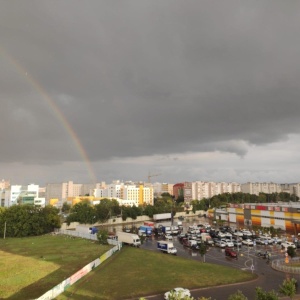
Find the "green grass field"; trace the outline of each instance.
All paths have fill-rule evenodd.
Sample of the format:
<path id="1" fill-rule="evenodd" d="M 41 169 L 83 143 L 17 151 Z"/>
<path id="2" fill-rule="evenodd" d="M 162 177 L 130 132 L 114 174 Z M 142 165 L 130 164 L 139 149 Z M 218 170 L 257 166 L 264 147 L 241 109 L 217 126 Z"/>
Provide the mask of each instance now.
<path id="1" fill-rule="evenodd" d="M 97 243 L 88 240 L 58 235 L 45 235 L 45 236 L 22 238 L 8 238 L 0 240 L 0 299 L 20 299 L 24 300 L 37 298 L 80 269 L 90 262 L 99 257 L 111 248 L 111 246 L 102 246 Z"/>
<path id="2" fill-rule="evenodd" d="M 245 281 L 253 279 L 256 275 L 236 269 L 192 260 L 148 250 L 128 247 L 123 247 L 123 249 L 90 273 L 58 297 L 59 300 L 74 299 L 123 299 L 136 298 L 143 295 L 148 295 L 162 293 L 176 286 L 182 286 L 186 288 L 199 288 Z"/>
<path id="3" fill-rule="evenodd" d="M 164 254 L 159 252 L 129 247 L 124 247 L 121 251 L 115 254 L 58 297 L 59 300 L 70 299 L 125 299 L 164 292 L 175 286 L 182 286 L 190 288 L 204 287 L 250 280 L 255 277 L 250 273 L 235 269 Z M 0 240 L 0 299 L 20 299 L 24 300 L 37 298 L 76 272 L 90 262 L 99 257 L 108 250 L 111 246 L 102 246 L 95 242 L 83 239 L 57 235 L 45 235 L 47 236 Z"/>

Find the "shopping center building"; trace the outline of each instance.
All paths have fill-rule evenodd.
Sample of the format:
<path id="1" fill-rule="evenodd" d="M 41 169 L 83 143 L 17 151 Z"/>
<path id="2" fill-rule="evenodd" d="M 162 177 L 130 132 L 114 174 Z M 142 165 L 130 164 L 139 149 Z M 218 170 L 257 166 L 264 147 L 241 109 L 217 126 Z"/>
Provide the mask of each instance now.
<path id="1" fill-rule="evenodd" d="M 287 203 L 258 203 L 236 204 L 231 204 L 226 208 L 216 209 L 214 212 L 214 219 L 219 220 L 226 221 L 230 223 L 235 223 L 240 226 L 251 227 L 253 226 L 258 227 L 270 227 L 279 228 L 283 230 L 292 232 L 296 234 L 300 233 L 300 203 L 296 202 L 291 202 Z"/>

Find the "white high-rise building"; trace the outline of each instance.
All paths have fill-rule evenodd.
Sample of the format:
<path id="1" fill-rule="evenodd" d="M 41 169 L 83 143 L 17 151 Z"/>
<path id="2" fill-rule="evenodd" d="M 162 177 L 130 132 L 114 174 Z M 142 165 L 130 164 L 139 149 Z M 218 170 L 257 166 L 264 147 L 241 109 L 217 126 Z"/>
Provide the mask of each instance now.
<path id="1" fill-rule="evenodd" d="M 67 181 L 69 182 L 59 183 L 51 183 L 46 185 L 46 202 L 49 203 L 51 198 L 52 199 L 58 199 L 61 204 L 66 201 L 67 201 L 68 197 L 75 197 L 89 195 L 93 195 L 94 193 L 95 188 L 99 188 L 100 189 L 104 187 L 105 183 L 103 182 L 95 184 L 76 184 L 72 182 L 74 181 Z"/>
<path id="2" fill-rule="evenodd" d="M 192 182 L 192 199 L 195 200 L 200 200 L 204 198 L 210 198 L 216 195 L 226 193 L 234 193 L 242 191 L 241 190 L 241 185 L 235 182 L 228 183 L 224 182 L 218 182 L 220 183 L 215 182 L 195 181 L 197 182 Z"/>
<path id="3" fill-rule="evenodd" d="M 143 183 L 125 182 L 125 183 L 118 181 L 112 181 L 114 182 L 105 186 L 107 187 L 100 189 L 95 189 L 93 195 L 96 197 L 101 197 L 118 200 L 120 204 L 128 205 L 128 204 L 137 206 L 147 204 L 153 205 L 154 201 L 154 196 L 152 184 L 148 183 Z"/>
<path id="4" fill-rule="evenodd" d="M 11 185 L 11 187 L 9 191 L 10 195 L 9 194 L 8 206 L 10 206 L 18 204 L 26 204 L 26 203 L 30 204 L 34 204 L 34 200 L 35 198 L 39 198 L 39 186 L 34 184 L 31 184 L 26 186 L 18 185 Z"/>
<path id="5" fill-rule="evenodd" d="M 256 182 L 248 182 L 241 185 L 241 192 L 246 193 L 252 194 L 259 195 L 259 193 L 265 193 L 267 194 L 278 193 L 282 192 L 282 188 L 280 184 L 270 183 L 262 182 L 264 183 Z"/>

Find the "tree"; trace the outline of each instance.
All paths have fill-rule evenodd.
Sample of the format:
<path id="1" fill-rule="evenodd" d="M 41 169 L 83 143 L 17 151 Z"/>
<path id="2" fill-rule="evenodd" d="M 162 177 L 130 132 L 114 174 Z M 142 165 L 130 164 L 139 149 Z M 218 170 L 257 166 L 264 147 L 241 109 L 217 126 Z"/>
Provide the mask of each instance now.
<path id="1" fill-rule="evenodd" d="M 107 240 L 108 236 L 108 230 L 104 229 L 102 229 L 98 231 L 97 234 L 97 238 L 100 244 L 104 245 L 108 244 Z"/>
<path id="2" fill-rule="evenodd" d="M 146 215 L 150 217 L 151 219 L 155 213 L 155 209 L 154 206 L 150 205 L 146 205 L 145 207 L 144 205 L 144 215 Z"/>
<path id="3" fill-rule="evenodd" d="M 69 203 L 65 202 L 64 202 L 62 206 L 61 211 L 64 213 L 69 213 L 70 209 L 71 209 L 71 205 Z"/>
<path id="4" fill-rule="evenodd" d="M 287 254 L 292 258 L 296 256 L 297 255 L 296 251 L 297 250 L 292 247 L 290 245 L 287 249 Z"/>
<path id="5" fill-rule="evenodd" d="M 138 207 L 134 205 L 130 208 L 129 209 L 130 217 L 134 220 L 138 219 L 137 218 L 137 216 L 140 216 L 142 212 L 140 207 Z"/>
<path id="6" fill-rule="evenodd" d="M 104 223 L 110 218 L 111 214 L 112 206 L 113 204 L 111 200 L 107 199 L 102 199 L 99 204 L 95 205 L 96 217 L 97 221 L 101 222 L 99 223 Z"/>
<path id="7" fill-rule="evenodd" d="M 59 211 L 57 208 L 50 206 L 43 207 L 31 205 L 15 205 L 0 211 L 0 234 L 3 235 L 4 233 L 4 226 L 5 228 L 5 237 L 20 237 L 35 236 L 48 233 L 61 226 L 60 222 Z"/>
<path id="8" fill-rule="evenodd" d="M 258 287 L 255 289 L 256 293 L 255 300 L 279 300 L 279 296 L 278 295 L 274 290 L 267 292 L 268 291 L 263 291 L 262 288 Z"/>
<path id="9" fill-rule="evenodd" d="M 201 256 L 202 257 L 204 262 L 205 262 L 205 255 L 207 251 L 207 247 L 205 243 L 201 242 L 203 243 L 200 243 L 199 248 L 199 252 Z"/>
<path id="10" fill-rule="evenodd" d="M 282 284 L 282 285 L 279 286 L 279 292 L 285 296 L 287 296 L 291 298 L 289 299 L 293 299 L 293 298 L 296 294 L 297 280 L 294 278 L 290 278 L 292 279 L 285 279 Z"/>
<path id="11" fill-rule="evenodd" d="M 78 222 L 82 224 L 92 224 L 96 222 L 97 221 L 97 217 L 95 207 L 91 205 L 92 204 L 88 201 L 83 201 L 76 204 L 71 208 L 70 213 L 67 218 L 66 220 L 69 225 L 72 222 Z"/>
<path id="12" fill-rule="evenodd" d="M 239 289 L 237 292 L 229 296 L 228 300 L 248 300 L 248 299 Z"/>
<path id="13" fill-rule="evenodd" d="M 117 216 L 121 214 L 121 208 L 118 201 L 116 199 L 112 199 L 111 202 L 110 206 L 111 210 L 111 215 L 113 216 Z"/>
<path id="14" fill-rule="evenodd" d="M 122 220 L 125 221 L 126 221 L 127 218 L 130 217 L 130 207 L 124 206 L 122 206 Z"/>

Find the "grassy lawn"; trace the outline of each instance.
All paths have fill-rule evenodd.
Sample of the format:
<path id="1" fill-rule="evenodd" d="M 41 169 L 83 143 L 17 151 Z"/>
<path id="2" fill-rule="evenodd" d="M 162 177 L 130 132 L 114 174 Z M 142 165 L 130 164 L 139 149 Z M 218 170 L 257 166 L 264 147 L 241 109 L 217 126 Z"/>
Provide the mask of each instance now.
<path id="1" fill-rule="evenodd" d="M 0 240 L 0 299 L 21 299 L 23 300 L 37 298 L 56 285 L 76 272 L 87 264 L 100 256 L 111 248 L 111 246 L 102 246 L 92 241 L 78 238 L 74 238 L 58 235 L 45 235 L 45 236 L 22 238 L 8 238 Z"/>
<path id="2" fill-rule="evenodd" d="M 251 273 L 223 266 L 200 262 L 193 260 L 165 254 L 158 252 L 128 247 L 124 247 L 121 251 L 106 261 L 90 273 L 84 278 L 68 289 L 65 293 L 56 298 L 60 300 L 73 299 L 126 299 L 136 297 L 143 295 L 149 295 L 163 292 L 177 286 L 189 288 L 205 287 L 232 283 L 246 281 L 256 277 Z"/>

